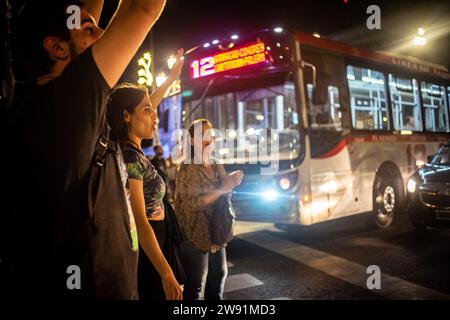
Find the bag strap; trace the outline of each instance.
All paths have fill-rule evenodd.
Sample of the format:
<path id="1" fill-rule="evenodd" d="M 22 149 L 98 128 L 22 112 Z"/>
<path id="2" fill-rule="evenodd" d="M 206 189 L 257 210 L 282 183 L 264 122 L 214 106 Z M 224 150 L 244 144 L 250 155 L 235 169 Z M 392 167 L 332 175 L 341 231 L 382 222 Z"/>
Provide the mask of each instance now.
<path id="1" fill-rule="evenodd" d="M 114 153 L 116 153 L 118 149 L 117 148 L 116 142 L 112 141 L 110 138 L 111 129 L 109 125 L 105 124 L 103 131 L 96 145 L 95 152 L 95 165 L 102 167 L 104 164 L 106 157 L 105 158 L 106 153 L 108 150 Z"/>
<path id="2" fill-rule="evenodd" d="M 117 153 L 118 151 L 117 143 L 110 139 L 111 128 L 106 122 L 103 128 L 102 133 L 97 142 L 94 153 L 94 159 L 91 170 L 91 174 L 89 179 L 88 188 L 88 206 L 89 214 L 93 228 L 94 232 L 96 232 L 96 228 L 94 222 L 94 193 L 96 193 L 99 186 L 100 174 L 101 169 L 104 165 L 106 158 L 106 154 L 108 151 L 113 153 Z"/>

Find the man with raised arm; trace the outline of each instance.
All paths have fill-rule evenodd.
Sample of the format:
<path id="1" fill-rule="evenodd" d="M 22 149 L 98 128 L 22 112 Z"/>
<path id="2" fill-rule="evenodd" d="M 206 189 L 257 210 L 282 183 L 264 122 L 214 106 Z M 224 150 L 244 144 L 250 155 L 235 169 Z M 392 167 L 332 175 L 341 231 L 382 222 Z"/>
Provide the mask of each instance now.
<path id="1" fill-rule="evenodd" d="M 8 157 L 7 180 L 9 187 L 7 210 L 1 214 L 12 215 L 11 235 L 14 294 L 20 297 L 49 298 L 137 299 L 137 233 L 128 200 L 126 171 L 117 145 L 110 140 L 105 116 L 107 98 L 164 8 L 165 0 L 122 0 L 105 31 L 97 27 L 104 1 L 98 0 L 31 0 L 21 9 L 15 30 L 16 38 L 17 75 L 23 81 L 18 85 L 7 124 L 7 149 Z M 79 28 L 72 28 L 76 20 L 77 8 L 81 8 Z M 174 275 L 167 274 L 168 282 Z"/>

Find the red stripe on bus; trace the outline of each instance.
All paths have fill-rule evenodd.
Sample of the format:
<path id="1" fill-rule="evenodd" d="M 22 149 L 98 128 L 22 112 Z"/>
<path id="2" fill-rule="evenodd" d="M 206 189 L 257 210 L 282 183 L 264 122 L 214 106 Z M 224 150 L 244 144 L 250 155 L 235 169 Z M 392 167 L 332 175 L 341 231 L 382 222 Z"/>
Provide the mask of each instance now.
<path id="1" fill-rule="evenodd" d="M 317 158 L 322 159 L 323 159 L 332 157 L 336 155 L 344 149 L 347 145 L 346 139 L 342 139 L 335 147 L 323 155 Z"/>
<path id="2" fill-rule="evenodd" d="M 444 144 L 450 140 L 450 135 L 437 135 L 433 134 L 427 135 L 422 134 L 412 135 L 392 135 L 361 134 L 357 135 L 348 135 L 339 141 L 339 143 L 329 151 L 322 155 L 314 157 L 320 159 L 324 159 L 332 157 L 336 155 L 340 152 L 347 146 L 352 145 L 356 143 L 413 143 L 417 144 L 426 143 L 437 143 Z"/>
<path id="3" fill-rule="evenodd" d="M 416 133 L 414 134 L 403 135 L 399 134 L 355 134 L 351 136 L 347 136 L 347 143 L 369 142 L 376 143 L 417 143 L 440 142 L 444 142 L 450 141 L 450 134 L 430 134 Z"/>

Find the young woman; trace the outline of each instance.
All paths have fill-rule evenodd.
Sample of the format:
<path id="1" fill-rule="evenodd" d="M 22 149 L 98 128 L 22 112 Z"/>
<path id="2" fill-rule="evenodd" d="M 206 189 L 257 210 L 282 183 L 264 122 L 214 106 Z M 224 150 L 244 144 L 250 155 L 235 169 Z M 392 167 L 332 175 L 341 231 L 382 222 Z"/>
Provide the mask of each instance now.
<path id="1" fill-rule="evenodd" d="M 149 96 L 146 88 L 130 84 L 123 84 L 118 86 L 111 95 L 108 107 L 107 117 L 114 136 L 119 140 L 124 160 L 127 167 L 131 204 L 136 223 L 139 242 L 138 287 L 140 300 L 182 299 L 182 289 L 178 282 L 182 276 L 182 271 L 178 263 L 177 243 L 179 230 L 170 204 L 164 200 L 166 187 L 163 180 L 145 155 L 141 148 L 141 140 L 153 138 L 157 123 L 157 114 L 156 109 L 170 85 L 179 77 L 183 64 L 182 56 L 184 52 L 179 49 L 176 62 L 166 82 Z M 166 258 L 162 252 L 166 252 Z"/>
<path id="2" fill-rule="evenodd" d="M 191 147 L 191 156 L 181 165 L 176 177 L 175 204 L 175 210 L 186 239 L 181 246 L 182 261 L 187 278 L 184 293 L 185 300 L 222 300 L 224 287 L 227 274 L 226 250 L 224 246 L 220 247 L 211 242 L 210 231 L 209 227 L 215 201 L 221 196 L 230 194 L 233 189 L 241 183 L 243 176 L 242 170 L 227 175 L 222 165 L 213 163 L 211 159 L 211 153 L 213 149 L 212 140 L 207 138 L 207 132 L 212 129 L 211 123 L 205 119 L 198 119 L 189 128 L 191 141 L 199 141 L 198 145 Z M 195 134 L 201 134 L 201 138 L 194 138 Z"/>

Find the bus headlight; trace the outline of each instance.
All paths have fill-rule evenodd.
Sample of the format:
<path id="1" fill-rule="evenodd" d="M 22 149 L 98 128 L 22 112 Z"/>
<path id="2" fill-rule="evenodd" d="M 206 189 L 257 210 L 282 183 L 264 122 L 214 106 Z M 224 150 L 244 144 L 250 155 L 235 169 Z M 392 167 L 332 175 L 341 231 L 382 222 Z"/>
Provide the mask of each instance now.
<path id="1" fill-rule="evenodd" d="M 286 177 L 282 177 L 279 182 L 280 186 L 281 189 L 284 190 L 288 190 L 291 186 L 291 181 Z"/>
<path id="2" fill-rule="evenodd" d="M 271 189 L 262 193 L 264 200 L 268 201 L 272 201 L 276 199 L 278 197 L 278 193 L 274 190 L 271 190 Z"/>
<path id="3" fill-rule="evenodd" d="M 417 183 L 412 179 L 409 179 L 407 185 L 407 191 L 410 193 L 414 193 L 416 191 L 416 187 Z"/>
<path id="4" fill-rule="evenodd" d="M 295 170 L 281 176 L 278 181 L 279 188 L 284 191 L 286 191 L 295 187 L 296 184 L 298 179 L 298 172 L 299 171 Z"/>

